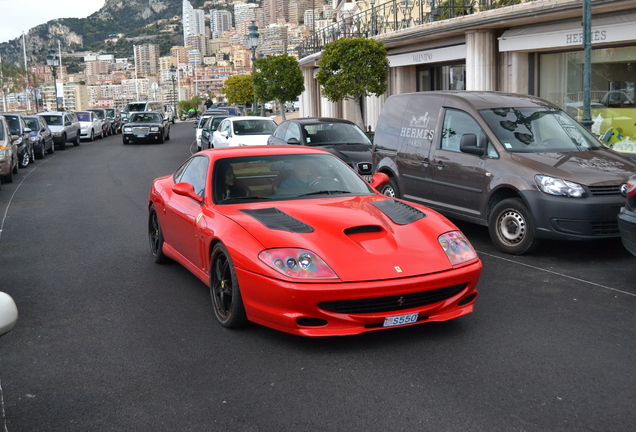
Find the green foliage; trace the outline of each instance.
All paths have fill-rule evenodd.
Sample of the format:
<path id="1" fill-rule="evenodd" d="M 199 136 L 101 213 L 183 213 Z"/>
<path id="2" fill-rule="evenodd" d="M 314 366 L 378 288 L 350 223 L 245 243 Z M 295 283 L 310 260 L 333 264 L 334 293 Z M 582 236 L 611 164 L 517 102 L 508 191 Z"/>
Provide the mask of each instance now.
<path id="1" fill-rule="evenodd" d="M 319 68 L 316 78 L 322 89 L 322 93 L 329 101 L 336 102 L 348 99 L 359 99 L 373 94 L 378 96 L 386 92 L 388 88 L 389 62 L 387 56 L 387 50 L 383 43 L 372 39 L 361 38 L 352 39 L 342 38 L 326 45 L 318 64 Z"/>
<path id="2" fill-rule="evenodd" d="M 184 111 L 188 111 L 191 109 L 201 110 L 200 109 L 202 101 L 200 96 L 196 95 L 189 100 L 182 100 L 177 103 L 178 111 L 177 115 L 180 115 Z"/>
<path id="3" fill-rule="evenodd" d="M 281 104 L 290 101 L 296 100 L 305 89 L 302 73 L 297 60 L 293 57 L 287 54 L 282 54 L 255 59 L 252 77 L 256 93 L 260 101 L 278 100 Z"/>
<path id="4" fill-rule="evenodd" d="M 252 77 L 251 75 L 235 75 L 228 78 L 225 82 L 221 90 L 227 100 L 231 104 L 243 105 L 253 103 L 254 95 Z"/>

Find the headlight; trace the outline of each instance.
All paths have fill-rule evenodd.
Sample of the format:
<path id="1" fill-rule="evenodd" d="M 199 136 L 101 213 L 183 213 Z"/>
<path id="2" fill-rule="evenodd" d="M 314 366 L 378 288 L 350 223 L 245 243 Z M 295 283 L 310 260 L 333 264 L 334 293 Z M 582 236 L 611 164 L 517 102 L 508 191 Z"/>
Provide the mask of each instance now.
<path id="1" fill-rule="evenodd" d="M 123 129 L 124 133 L 132 133 L 132 128 L 130 127 L 124 127 Z"/>
<path id="2" fill-rule="evenodd" d="M 150 131 L 153 132 L 157 132 L 159 131 L 159 127 L 155 126 L 154 126 L 150 128 Z"/>
<path id="3" fill-rule="evenodd" d="M 470 243 L 460 231 L 452 231 L 444 234 L 438 237 L 438 241 L 452 265 L 456 265 L 473 260 L 477 258 L 477 254 Z"/>
<path id="4" fill-rule="evenodd" d="M 4 158 L 6 156 L 6 152 L 4 147 L 2 146 L 0 146 L 0 158 Z"/>
<path id="5" fill-rule="evenodd" d="M 61 131 L 57 131 L 59 132 L 53 132 L 53 136 L 61 136 Z"/>
<path id="6" fill-rule="evenodd" d="M 41 138 L 38 136 L 33 136 L 32 138 L 31 136 L 31 140 L 32 142 L 36 142 L 40 141 Z"/>
<path id="7" fill-rule="evenodd" d="M 282 274 L 292 278 L 309 279 L 337 279 L 338 277 L 335 273 L 319 256 L 312 252 L 304 249 L 288 248 L 282 248 L 278 249 L 271 249 L 262 251 L 258 257 L 266 264 Z"/>
<path id="8" fill-rule="evenodd" d="M 547 176 L 539 175 L 535 175 L 535 181 L 542 192 L 553 195 L 579 198 L 587 196 L 586 195 L 585 191 L 581 185 L 569 181 Z"/>

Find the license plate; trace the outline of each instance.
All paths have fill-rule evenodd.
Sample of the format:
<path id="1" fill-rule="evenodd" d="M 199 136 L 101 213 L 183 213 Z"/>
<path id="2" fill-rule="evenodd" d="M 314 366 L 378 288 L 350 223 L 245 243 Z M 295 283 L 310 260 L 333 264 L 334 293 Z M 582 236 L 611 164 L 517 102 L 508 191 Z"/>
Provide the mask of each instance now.
<path id="1" fill-rule="evenodd" d="M 136 137 L 139 138 L 144 138 L 147 136 L 143 134 L 137 134 Z"/>
<path id="2" fill-rule="evenodd" d="M 413 323 L 417 321 L 419 313 L 411 313 L 413 314 L 402 315 L 400 316 L 386 317 L 383 326 L 386 327 L 403 325 Z"/>

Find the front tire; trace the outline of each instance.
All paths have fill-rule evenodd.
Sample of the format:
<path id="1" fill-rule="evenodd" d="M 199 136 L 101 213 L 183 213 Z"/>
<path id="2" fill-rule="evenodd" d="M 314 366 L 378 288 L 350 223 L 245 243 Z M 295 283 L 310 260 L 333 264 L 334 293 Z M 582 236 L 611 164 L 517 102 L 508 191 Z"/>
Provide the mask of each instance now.
<path id="1" fill-rule="evenodd" d="M 29 164 L 31 159 L 29 154 L 28 149 L 25 149 L 23 153 L 20 157 L 19 164 L 18 163 L 19 168 L 26 168 Z"/>
<path id="2" fill-rule="evenodd" d="M 90 136 L 89 141 L 93 142 L 95 138 L 94 133 L 94 132 L 92 129 L 91 132 Z"/>
<path id="3" fill-rule="evenodd" d="M 388 196 L 392 198 L 400 198 L 400 193 L 399 188 L 394 178 L 390 178 L 389 181 L 380 188 L 380 193 L 386 196 Z"/>
<path id="4" fill-rule="evenodd" d="M 491 213 L 489 220 L 489 231 L 491 239 L 498 250 L 508 254 L 517 255 L 521 255 L 532 252 L 539 244 L 539 240 L 535 238 L 534 231 L 534 224 L 531 215 L 523 201 L 517 197 L 503 200 L 495 205 Z"/>
<path id="5" fill-rule="evenodd" d="M 245 312 L 242 300 L 237 278 L 232 260 L 226 248 L 220 242 L 213 247 L 210 263 L 210 288 L 214 311 L 216 318 L 223 327 L 230 328 L 237 328 L 244 327 L 248 322 Z"/>
<path id="6" fill-rule="evenodd" d="M 163 248 L 164 240 L 162 231 L 154 205 L 151 205 L 149 213 L 148 229 L 150 248 L 153 259 L 154 262 L 160 264 L 168 262 L 169 258 L 164 254 L 162 248 Z"/>

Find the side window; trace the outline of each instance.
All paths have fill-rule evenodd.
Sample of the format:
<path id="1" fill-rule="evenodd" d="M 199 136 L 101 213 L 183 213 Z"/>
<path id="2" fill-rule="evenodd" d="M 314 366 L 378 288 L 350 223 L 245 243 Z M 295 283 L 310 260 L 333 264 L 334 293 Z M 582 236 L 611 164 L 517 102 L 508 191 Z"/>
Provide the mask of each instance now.
<path id="1" fill-rule="evenodd" d="M 299 143 L 303 144 L 301 138 L 301 131 L 299 126 L 297 123 L 291 122 L 285 134 L 284 140 L 287 141 L 292 138 L 293 138 L 297 139 Z"/>
<path id="2" fill-rule="evenodd" d="M 445 113 L 442 131 L 441 145 L 441 149 L 456 152 L 460 152 L 460 140 L 464 134 L 475 134 L 480 141 L 486 135 L 480 126 L 474 118 L 465 112 L 451 109 L 447 109 Z M 488 140 L 486 147 L 486 156 L 493 158 L 499 157 L 492 145 Z"/>
<path id="3" fill-rule="evenodd" d="M 284 122 L 278 127 L 277 128 L 273 134 L 273 136 L 282 140 L 285 136 L 285 133 L 288 127 L 289 123 L 290 122 Z"/>
<path id="4" fill-rule="evenodd" d="M 191 162 L 187 165 L 179 177 L 181 182 L 186 182 L 192 184 L 196 193 L 202 196 L 204 195 L 207 175 L 209 162 L 207 156 L 199 156 L 192 158 Z"/>

